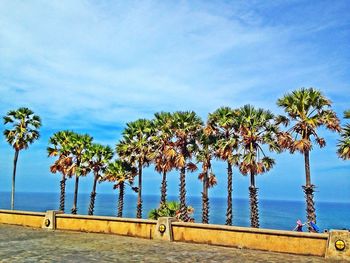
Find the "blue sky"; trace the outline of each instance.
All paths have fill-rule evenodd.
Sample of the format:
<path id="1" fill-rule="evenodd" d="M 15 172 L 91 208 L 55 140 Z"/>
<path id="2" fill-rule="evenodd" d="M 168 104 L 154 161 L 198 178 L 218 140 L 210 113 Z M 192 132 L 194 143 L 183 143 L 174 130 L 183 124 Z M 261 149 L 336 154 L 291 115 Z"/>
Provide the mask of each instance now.
<path id="1" fill-rule="evenodd" d="M 350 107 L 350 28 L 349 1 L 149 1 L 25 1 L 5 0 L 0 2 L 0 111 L 2 116 L 9 110 L 24 106 L 29 107 L 42 117 L 43 123 L 40 140 L 31 146 L 29 150 L 21 152 L 18 165 L 17 191 L 58 192 L 60 176 L 49 173 L 49 166 L 54 160 L 47 158 L 46 149 L 48 138 L 57 130 L 68 129 L 91 134 L 97 142 L 115 146 L 126 122 L 141 118 L 151 118 L 156 111 L 194 110 L 205 120 L 208 113 L 222 106 L 238 107 L 248 103 L 280 113 L 275 101 L 287 92 L 302 87 L 316 87 L 334 102 L 334 109 L 342 118 L 342 112 Z M 350 163 L 338 159 L 335 153 L 338 135 L 320 129 L 329 144 L 323 149 L 314 148 L 311 154 L 312 181 L 318 186 L 315 200 L 350 201 Z M 276 166 L 272 171 L 257 178 L 261 198 L 304 200 L 301 186 L 304 182 L 303 157 L 299 154 L 284 153 L 279 155 L 273 154 L 276 159 Z M 11 178 L 13 151 L 4 140 L 0 140 L 0 191 L 9 191 L 11 187 Z M 151 168 L 146 169 L 144 179 L 144 194 L 159 194 L 160 176 Z M 226 196 L 225 164 L 221 162 L 215 162 L 214 167 L 219 183 L 211 192 L 211 196 Z M 241 175 L 234 169 L 234 197 L 248 197 L 248 178 Z M 197 174 L 188 174 L 187 179 L 187 191 L 193 195 L 200 195 L 201 184 L 197 178 Z M 169 177 L 170 194 L 178 195 L 178 173 L 171 173 Z M 81 179 L 80 192 L 90 192 L 92 177 Z M 98 192 L 113 193 L 111 184 L 106 183 L 98 186 Z M 68 192 L 73 191 L 73 179 L 68 182 Z"/>

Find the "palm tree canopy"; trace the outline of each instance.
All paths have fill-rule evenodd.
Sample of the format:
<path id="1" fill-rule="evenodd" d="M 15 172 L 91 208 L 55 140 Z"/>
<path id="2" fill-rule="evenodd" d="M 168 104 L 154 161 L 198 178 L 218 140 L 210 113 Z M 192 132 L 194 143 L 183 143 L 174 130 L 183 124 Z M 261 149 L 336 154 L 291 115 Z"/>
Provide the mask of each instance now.
<path id="1" fill-rule="evenodd" d="M 52 173 L 60 172 L 69 177 L 73 176 L 75 171 L 73 163 L 73 158 L 71 154 L 72 148 L 73 147 L 72 140 L 74 132 L 66 130 L 64 131 L 60 131 L 54 134 L 49 140 L 49 145 L 47 148 L 48 156 L 53 157 L 58 156 L 58 159 L 54 163 L 54 164 L 49 167 Z"/>
<path id="2" fill-rule="evenodd" d="M 151 138 L 151 145 L 152 149 L 148 157 L 154 162 L 156 172 L 162 173 L 171 171 L 174 167 L 174 159 L 175 161 L 174 148 L 173 150 L 174 145 L 172 141 L 173 135 L 171 128 L 172 120 L 172 114 L 168 112 L 162 112 L 158 113 L 155 113 L 155 117 L 152 122 L 153 122 L 154 131 Z"/>
<path id="3" fill-rule="evenodd" d="M 178 111 L 173 114 L 173 120 L 171 126 L 174 135 L 173 142 L 175 152 L 175 167 L 180 168 L 186 167 L 188 170 L 193 171 L 197 169 L 196 165 L 190 162 L 186 164 L 186 159 L 191 158 L 193 153 L 197 150 L 196 138 L 201 131 L 203 127 L 203 122 L 199 116 L 195 112 L 191 111 Z"/>
<path id="4" fill-rule="evenodd" d="M 191 140 L 195 139 L 198 133 L 200 132 L 203 125 L 203 122 L 199 116 L 193 111 L 178 111 L 173 114 L 173 120 L 171 124 L 171 128 L 174 132 L 176 137 L 183 140 Z"/>
<path id="5" fill-rule="evenodd" d="M 126 162 L 118 159 L 113 162 L 109 163 L 103 176 L 100 181 L 104 181 L 115 182 L 114 188 L 118 188 L 120 183 L 123 182 L 128 182 L 131 184 L 133 183 L 134 177 L 136 174 L 136 169 Z"/>
<path id="6" fill-rule="evenodd" d="M 257 175 L 269 171 L 274 165 L 274 160 L 266 155 L 263 146 L 267 146 L 270 151 L 275 151 L 279 152 L 280 150 L 277 140 L 277 136 L 279 132 L 278 126 L 275 121 L 275 117 L 270 111 L 262 109 L 256 109 L 250 105 L 245 105 L 238 110 L 239 133 L 240 137 L 239 149 L 240 161 L 239 167 L 242 174 L 245 175 L 250 174 Z"/>
<path id="7" fill-rule="evenodd" d="M 294 124 L 289 131 L 290 133 L 295 135 L 295 140 L 290 142 L 289 147 L 288 147 L 292 153 L 296 150 L 303 153 L 312 149 L 312 144 L 310 139 L 311 135 L 315 138 L 315 142 L 321 147 L 325 147 L 325 142 L 324 138 L 319 137 L 315 130 L 322 125 L 331 130 L 339 132 L 341 128 L 336 113 L 331 108 L 331 101 L 324 96 L 321 92 L 315 89 L 311 88 L 306 89 L 302 88 L 286 95 L 277 101 L 278 106 L 283 107 L 289 118 Z"/>
<path id="8" fill-rule="evenodd" d="M 338 148 L 337 152 L 339 157 L 345 160 L 349 160 L 350 158 L 350 124 L 346 124 L 343 128 L 341 132 L 341 138 L 338 142 L 337 146 Z M 348 110 L 344 112 L 344 118 L 349 119 L 350 117 L 350 110 Z"/>
<path id="9" fill-rule="evenodd" d="M 215 141 L 216 153 L 216 157 L 217 157 L 223 160 L 228 161 L 232 164 L 237 163 L 237 155 L 234 154 L 234 152 L 237 148 L 238 144 L 238 121 L 237 110 L 227 107 L 221 107 L 214 112 L 209 114 L 207 124 L 205 129 L 205 133 L 209 134 L 216 137 L 218 139 Z"/>
<path id="10" fill-rule="evenodd" d="M 206 129 L 208 129 L 214 133 L 214 134 L 229 135 L 228 137 L 234 134 L 237 126 L 236 111 L 233 109 L 229 107 L 222 107 L 211 113 L 209 114 Z"/>
<path id="11" fill-rule="evenodd" d="M 71 143 L 74 132 L 67 130 L 63 131 L 60 131 L 52 135 L 49 140 L 49 145 L 47 148 L 47 152 L 49 157 L 57 156 L 63 154 L 68 155 L 70 151 Z"/>
<path id="12" fill-rule="evenodd" d="M 88 164 L 90 168 L 95 174 L 99 174 L 99 176 L 101 176 L 100 172 L 104 173 L 108 165 L 110 160 L 113 158 L 113 153 L 114 155 L 112 148 L 109 146 L 105 146 L 97 143 L 93 143 L 83 156 L 83 162 L 87 162 L 90 164 Z"/>
<path id="13" fill-rule="evenodd" d="M 167 112 L 158 112 L 154 114 L 155 116 L 153 122 L 155 127 L 159 129 L 156 130 L 162 135 L 166 136 L 170 136 L 171 135 L 171 131 L 172 117 L 173 117 L 171 113 Z"/>
<path id="14" fill-rule="evenodd" d="M 91 147 L 91 146 L 93 139 L 90 135 L 86 134 L 83 134 L 73 133 L 71 139 L 71 144 L 70 148 L 75 172 L 73 173 L 77 176 L 84 176 L 88 174 L 91 170 L 91 169 L 88 162 L 83 158 L 84 154 L 88 154 L 87 153 Z"/>
<path id="15" fill-rule="evenodd" d="M 350 124 L 347 124 L 342 130 L 341 134 L 341 138 L 338 142 L 337 147 L 338 147 L 338 151 L 337 152 L 339 157 L 345 160 L 349 160 L 350 158 Z"/>
<path id="16" fill-rule="evenodd" d="M 6 116 L 3 116 L 4 124 L 12 124 L 13 128 L 11 129 L 6 129 L 4 132 L 7 141 L 17 152 L 23 149 L 27 149 L 29 145 L 39 138 L 39 132 L 38 130 L 41 126 L 41 120 L 39 116 L 35 115 L 33 111 L 27 108 L 22 107 L 16 110 L 9 111 Z"/>
<path id="17" fill-rule="evenodd" d="M 151 120 L 141 119 L 135 120 L 137 121 L 127 123 L 127 126 L 123 132 L 122 140 L 116 145 L 116 150 L 118 154 L 121 159 L 130 163 L 134 164 L 141 161 L 142 165 L 148 165 L 150 161 L 148 154 L 150 153 L 150 141 L 153 131 L 153 126 Z"/>

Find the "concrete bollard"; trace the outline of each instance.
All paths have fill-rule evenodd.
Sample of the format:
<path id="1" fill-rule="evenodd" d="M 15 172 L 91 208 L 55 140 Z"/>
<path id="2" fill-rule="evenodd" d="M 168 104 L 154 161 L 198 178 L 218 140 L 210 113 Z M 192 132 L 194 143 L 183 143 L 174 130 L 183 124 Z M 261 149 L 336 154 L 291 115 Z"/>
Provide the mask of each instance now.
<path id="1" fill-rule="evenodd" d="M 153 239 L 160 240 L 169 241 L 173 241 L 173 234 L 171 222 L 176 221 L 176 218 L 172 217 L 159 217 L 158 220 L 155 231 L 153 237 Z"/>
<path id="2" fill-rule="evenodd" d="M 350 261 L 350 232 L 347 230 L 330 230 L 329 235 L 328 242 L 325 257 L 326 259 L 339 260 L 345 260 Z"/>
<path id="3" fill-rule="evenodd" d="M 61 211 L 54 210 L 50 210 L 46 212 L 42 225 L 43 230 L 44 229 L 51 230 L 55 230 L 56 228 L 56 214 L 64 213 Z"/>

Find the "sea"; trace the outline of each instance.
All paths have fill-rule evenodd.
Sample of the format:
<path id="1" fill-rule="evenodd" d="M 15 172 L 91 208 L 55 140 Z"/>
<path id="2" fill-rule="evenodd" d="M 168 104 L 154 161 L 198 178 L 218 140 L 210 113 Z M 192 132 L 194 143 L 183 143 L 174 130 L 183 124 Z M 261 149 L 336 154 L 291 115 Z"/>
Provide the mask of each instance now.
<path id="1" fill-rule="evenodd" d="M 268 229 L 291 230 L 294 228 L 298 219 L 306 221 L 305 200 L 295 201 L 271 200 L 259 199 L 260 227 Z M 350 229 L 350 203 L 322 202 L 316 202 L 317 224 L 322 231 L 333 229 Z M 31 193 L 17 192 L 15 199 L 15 210 L 43 212 L 49 210 L 57 210 L 59 206 L 59 193 Z M 97 194 L 96 198 L 94 214 L 104 216 L 115 216 L 117 212 L 117 208 L 118 196 L 111 194 Z M 245 199 L 233 199 L 233 225 L 247 227 L 250 225 L 249 215 L 249 200 Z M 210 198 L 210 211 L 209 218 L 211 224 L 225 224 L 226 216 L 226 206 L 227 202 L 225 198 Z M 125 195 L 123 218 L 135 218 L 137 195 Z M 160 199 L 159 196 L 147 195 L 143 195 L 143 218 L 148 218 L 149 211 L 158 207 Z M 201 223 L 201 197 L 191 196 L 187 196 L 187 204 L 194 208 L 194 214 L 195 222 Z M 78 214 L 87 215 L 90 198 L 90 194 L 80 193 L 78 197 Z M 10 198 L 11 194 L 8 192 L 0 192 L 0 209 L 10 209 Z M 66 193 L 66 213 L 70 213 L 73 197 L 73 193 Z M 168 201 L 176 201 L 178 198 L 174 196 L 169 196 Z"/>

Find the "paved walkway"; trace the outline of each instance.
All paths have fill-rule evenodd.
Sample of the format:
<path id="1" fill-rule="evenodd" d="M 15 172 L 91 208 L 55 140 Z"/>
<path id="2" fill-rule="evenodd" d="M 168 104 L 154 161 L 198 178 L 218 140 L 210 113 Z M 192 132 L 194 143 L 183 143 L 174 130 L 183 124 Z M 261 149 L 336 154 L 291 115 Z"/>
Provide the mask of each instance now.
<path id="1" fill-rule="evenodd" d="M 327 262 L 322 258 L 301 256 L 277 253 L 204 245 L 175 242 L 165 242 L 113 235 L 60 231 L 49 231 L 18 226 L 6 225 L 0 225 L 0 261 L 3 262 L 193 262 L 307 262 Z"/>

